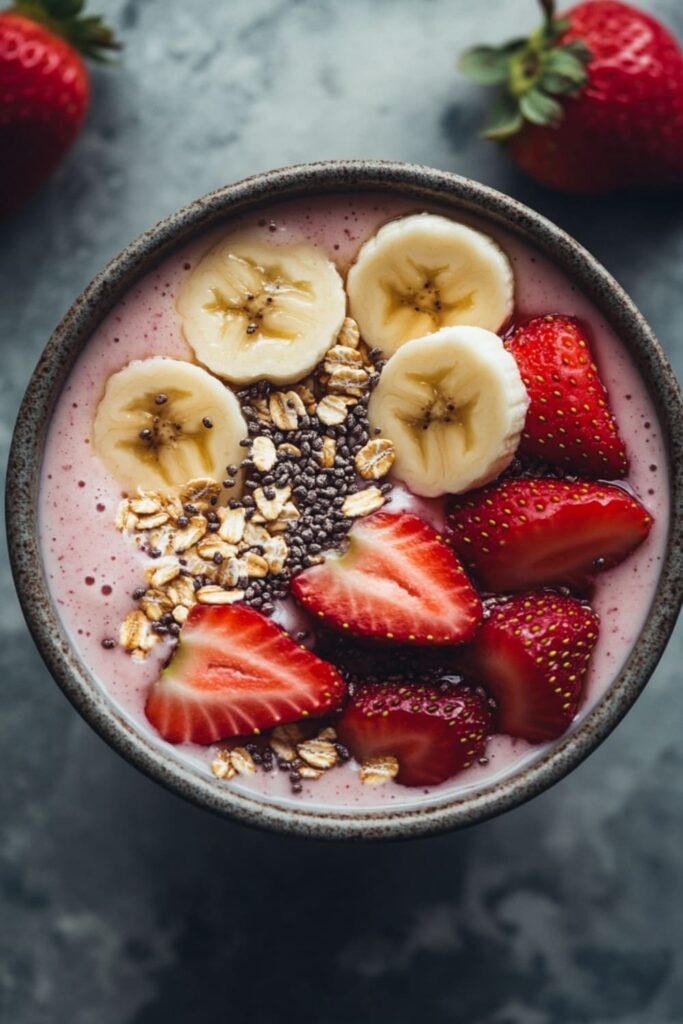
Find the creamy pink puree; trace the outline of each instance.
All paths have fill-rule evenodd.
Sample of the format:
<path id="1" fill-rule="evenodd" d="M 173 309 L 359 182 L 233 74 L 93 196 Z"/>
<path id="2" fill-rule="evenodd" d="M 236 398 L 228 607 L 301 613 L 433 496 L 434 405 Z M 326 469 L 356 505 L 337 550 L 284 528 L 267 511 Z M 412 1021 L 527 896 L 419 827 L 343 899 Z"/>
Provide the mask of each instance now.
<path id="1" fill-rule="evenodd" d="M 158 742 L 169 757 L 190 762 L 207 775 L 215 748 L 165 744 L 148 724 L 143 711 L 146 691 L 169 652 L 161 643 L 145 664 L 135 664 L 121 649 L 107 650 L 100 645 L 103 638 L 117 638 L 119 623 L 134 605 L 130 594 L 142 581 L 142 560 L 130 541 L 114 529 L 113 522 L 121 490 L 91 450 L 91 421 L 108 376 L 132 360 L 161 354 L 190 360 L 193 355 L 181 335 L 173 300 L 184 277 L 217 233 L 185 247 L 147 275 L 119 304 L 96 332 L 76 364 L 57 405 L 48 436 L 43 466 L 39 515 L 42 546 L 48 580 L 64 626 L 75 647 L 110 700 L 147 736 Z M 630 485 L 656 518 L 649 539 L 622 565 L 599 578 L 593 604 L 601 619 L 601 634 L 591 662 L 580 720 L 610 685 L 623 664 L 645 620 L 656 586 L 668 530 L 668 483 L 666 463 L 657 417 L 628 355 L 593 306 L 545 259 L 500 230 L 482 226 L 502 244 L 515 267 L 517 311 L 523 316 L 553 311 L 577 315 L 590 325 L 594 350 L 631 458 Z M 415 791 L 392 784 L 378 788 L 364 787 L 356 778 L 353 764 L 334 770 L 321 780 L 307 784 L 302 796 L 292 797 L 284 773 L 262 773 L 217 784 L 280 797 L 283 803 L 377 806 L 437 802 L 506 775 L 537 758 L 547 749 L 497 735 L 488 742 L 489 765 L 476 765 L 453 780 L 431 790 Z M 245 219 L 260 226 L 272 243 L 306 239 L 323 249 L 344 270 L 362 242 L 390 217 L 419 209 L 413 202 L 363 194 L 357 197 L 326 197 L 275 206 Z M 392 510 L 403 503 L 420 505 L 434 523 L 440 522 L 441 502 L 419 503 L 396 490 Z M 278 610 L 278 620 L 288 627 L 299 613 L 289 602 Z"/>

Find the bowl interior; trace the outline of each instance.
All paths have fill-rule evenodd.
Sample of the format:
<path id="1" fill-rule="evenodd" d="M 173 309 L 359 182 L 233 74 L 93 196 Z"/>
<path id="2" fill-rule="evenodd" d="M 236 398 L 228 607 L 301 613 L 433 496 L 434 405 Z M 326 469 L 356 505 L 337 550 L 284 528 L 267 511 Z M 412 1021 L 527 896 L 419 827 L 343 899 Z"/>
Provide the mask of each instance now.
<path id="1" fill-rule="evenodd" d="M 80 712 L 107 741 L 149 775 L 193 801 L 246 822 L 305 835 L 385 837 L 416 835 L 471 824 L 522 802 L 563 776 L 584 758 L 618 722 L 643 688 L 665 645 L 681 600 L 680 517 L 681 471 L 681 399 L 673 374 L 648 326 L 614 280 L 566 234 L 527 208 L 477 183 L 426 168 L 366 162 L 311 165 L 274 172 L 222 189 L 196 202 L 145 233 L 106 267 L 75 303 L 51 339 L 31 381 L 18 418 L 8 473 L 8 526 L 13 569 L 28 624 L 53 675 Z M 336 192 L 378 194 L 419 208 L 436 206 L 452 215 L 485 223 L 492 231 L 534 246 L 576 284 L 618 336 L 630 354 L 656 406 L 669 461 L 671 504 L 669 543 L 649 616 L 631 653 L 606 694 L 580 716 L 572 730 L 550 748 L 533 750 L 511 773 L 463 788 L 445 787 L 428 794 L 410 791 L 391 802 L 327 806 L 319 801 L 277 799 L 239 787 L 218 784 L 201 765 L 189 762 L 137 725 L 100 687 L 62 626 L 47 588 L 38 540 L 36 516 L 39 475 L 47 428 L 57 397 L 79 353 L 121 297 L 161 260 L 232 218 L 281 202 L 317 197 Z"/>

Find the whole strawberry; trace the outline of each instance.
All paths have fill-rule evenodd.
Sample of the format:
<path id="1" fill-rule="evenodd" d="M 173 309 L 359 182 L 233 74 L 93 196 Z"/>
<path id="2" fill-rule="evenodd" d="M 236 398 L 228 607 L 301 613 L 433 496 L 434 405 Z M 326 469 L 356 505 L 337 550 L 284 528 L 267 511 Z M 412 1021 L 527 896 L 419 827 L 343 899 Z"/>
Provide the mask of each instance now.
<path id="1" fill-rule="evenodd" d="M 20 0 L 0 15 L 0 217 L 14 210 L 38 188 L 60 161 L 80 131 L 89 103 L 90 93 L 89 76 L 81 55 L 103 61 L 103 53 L 118 46 L 111 32 L 98 17 L 82 17 L 84 0 Z"/>
<path id="2" fill-rule="evenodd" d="M 548 186 L 567 191 L 596 193 L 631 187 L 683 187 L 683 53 L 674 37 L 653 17 L 616 0 L 597 0 L 579 4 L 556 19 L 552 0 L 544 0 L 545 22 L 528 40 L 519 39 L 500 48 L 478 47 L 463 53 L 460 69 L 481 84 L 499 84 L 502 88 L 483 132 L 484 137 L 504 142 L 511 157 L 530 175 Z"/>

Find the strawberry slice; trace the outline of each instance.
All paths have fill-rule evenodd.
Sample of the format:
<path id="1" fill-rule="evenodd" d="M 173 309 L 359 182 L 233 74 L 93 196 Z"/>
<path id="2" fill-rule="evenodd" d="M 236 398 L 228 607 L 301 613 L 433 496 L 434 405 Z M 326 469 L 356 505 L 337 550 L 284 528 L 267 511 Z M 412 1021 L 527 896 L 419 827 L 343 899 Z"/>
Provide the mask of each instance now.
<path id="1" fill-rule="evenodd" d="M 289 723 L 308 715 L 321 715 L 339 708 L 345 696 L 346 688 L 336 668 L 291 641 L 289 636 L 263 615 L 243 605 L 221 606 L 195 605 L 183 627 L 179 645 L 171 661 L 151 688 L 146 705 L 146 716 L 164 739 L 172 743 L 189 742 L 209 744 L 223 738 L 254 733 L 278 724 Z"/>
<path id="2" fill-rule="evenodd" d="M 561 315 L 536 317 L 517 329 L 504 343 L 515 359 L 530 398 L 530 403 L 518 453 L 563 466 L 574 472 L 605 478 L 622 478 L 628 470 L 626 451 L 608 402 L 608 397 L 593 358 L 585 329 L 575 318 Z"/>
<path id="3" fill-rule="evenodd" d="M 349 532 L 347 552 L 328 556 L 324 563 L 306 570 L 294 578 L 291 585 L 292 592 L 307 610 L 318 617 L 325 626 L 357 636 L 405 644 L 440 645 L 456 644 L 472 638 L 482 618 L 481 603 L 457 558 L 439 535 L 418 516 L 408 513 L 386 513 L 382 512 L 357 522 Z"/>
<path id="4" fill-rule="evenodd" d="M 641 504 L 618 486 L 585 481 L 573 483 L 546 479 L 521 479 L 499 483 L 448 501 L 446 536 L 467 567 L 484 589 L 494 592 L 522 590 L 549 585 L 564 585 L 583 588 L 597 571 L 613 567 L 634 550 L 648 535 L 653 519 Z"/>
<path id="5" fill-rule="evenodd" d="M 599 633 L 599 619 L 589 606 L 571 597 L 543 592 L 514 596 L 495 605 L 466 657 L 467 668 L 498 702 L 498 731 L 536 744 L 556 738 L 568 728 L 579 707 L 585 673 Z"/>
<path id="6" fill-rule="evenodd" d="M 483 754 L 491 724 L 491 711 L 484 696 L 469 687 L 458 685 L 446 688 L 427 685 L 404 685 L 393 683 L 367 683 L 358 687 L 337 724 L 338 735 L 357 760 L 362 762 L 372 757 L 395 756 L 400 764 L 396 781 L 407 786 L 427 786 L 439 784 L 472 764 L 475 759 Z"/>

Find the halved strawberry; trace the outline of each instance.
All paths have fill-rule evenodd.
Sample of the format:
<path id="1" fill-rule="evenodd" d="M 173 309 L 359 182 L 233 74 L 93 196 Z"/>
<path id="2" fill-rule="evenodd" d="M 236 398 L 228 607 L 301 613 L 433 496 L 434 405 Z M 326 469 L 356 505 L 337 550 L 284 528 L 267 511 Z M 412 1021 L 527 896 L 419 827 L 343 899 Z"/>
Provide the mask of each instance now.
<path id="1" fill-rule="evenodd" d="M 417 516 L 409 513 L 386 513 L 382 512 L 357 522 L 348 533 L 348 550 L 344 554 L 328 556 L 323 564 L 307 569 L 292 580 L 291 591 L 308 611 L 317 616 L 326 626 L 358 636 L 399 643 L 429 645 L 457 644 L 472 638 L 482 618 L 481 603 L 459 561 L 438 533 Z"/>
<path id="2" fill-rule="evenodd" d="M 530 398 L 530 403 L 519 449 L 520 454 L 558 464 L 578 473 L 604 478 L 616 478 L 624 476 L 628 468 L 627 456 L 587 339 L 587 331 L 575 318 L 562 315 L 547 315 L 535 318 L 517 329 L 504 343 L 515 359 Z"/>
<path id="3" fill-rule="evenodd" d="M 475 578 L 485 589 L 494 592 L 521 590 L 550 585 L 584 586 L 597 571 L 610 568 L 619 563 L 647 537 L 654 519 L 638 501 L 618 486 L 585 481 L 573 483 L 546 479 L 519 479 L 499 483 L 465 495 L 451 498 L 448 503 L 446 536 Z"/>
<path id="4" fill-rule="evenodd" d="M 498 705 L 497 731 L 535 743 L 555 739 L 568 728 L 579 707 L 584 679 L 590 657 L 598 637 L 599 619 L 591 608 L 572 597 L 540 592 L 515 596 L 495 605 L 466 656 L 467 668 L 495 699 Z"/>
<path id="5" fill-rule="evenodd" d="M 357 760 L 392 755 L 399 761 L 398 783 L 408 786 L 426 786 L 439 784 L 472 764 L 475 759 L 483 754 L 491 724 L 491 711 L 484 696 L 469 687 L 458 685 L 444 688 L 431 685 L 384 683 L 370 683 L 359 686 L 337 723 L 338 735 Z"/>
<path id="6" fill-rule="evenodd" d="M 189 742 L 209 744 L 223 738 L 254 733 L 278 724 L 289 723 L 309 715 L 318 716 L 340 708 L 347 689 L 336 669 L 301 647 L 265 616 L 243 605 L 221 606 L 195 605 L 183 627 L 177 651 L 150 690 L 145 709 L 148 719 L 165 739 L 172 743 Z"/>

